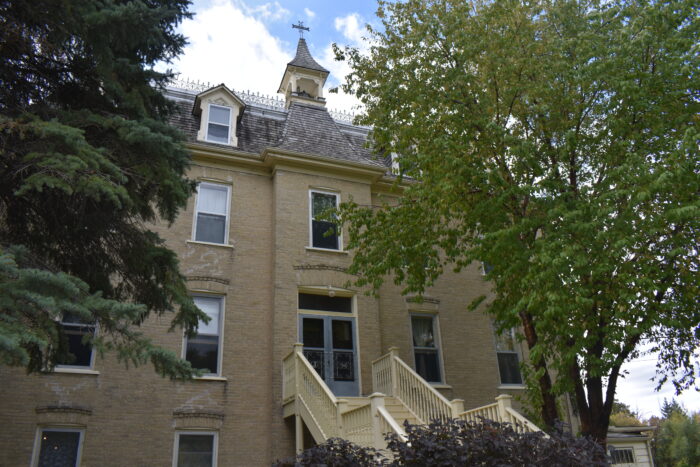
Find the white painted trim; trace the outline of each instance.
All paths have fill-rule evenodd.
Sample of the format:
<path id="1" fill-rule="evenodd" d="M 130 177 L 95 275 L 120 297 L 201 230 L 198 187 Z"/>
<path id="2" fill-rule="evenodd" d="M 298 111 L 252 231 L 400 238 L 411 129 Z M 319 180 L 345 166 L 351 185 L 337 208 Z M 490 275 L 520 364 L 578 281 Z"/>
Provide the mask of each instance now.
<path id="1" fill-rule="evenodd" d="M 229 231 L 231 203 L 231 198 L 232 188 L 231 184 L 216 183 L 205 181 L 200 181 L 198 184 L 196 193 L 191 238 L 188 242 L 204 244 L 205 245 L 230 246 L 229 239 Z M 196 234 L 197 220 L 199 212 L 199 187 L 205 185 L 213 186 L 213 189 L 225 188 L 227 193 L 226 198 L 226 208 L 225 220 L 224 243 L 205 242 L 196 240 Z"/>
<path id="2" fill-rule="evenodd" d="M 79 437 L 78 450 L 76 460 L 76 466 L 80 466 L 81 462 L 82 452 L 85 435 L 85 428 L 73 428 L 62 426 L 57 426 L 50 425 L 46 426 L 38 426 L 36 431 L 34 444 L 30 466 L 37 467 L 40 459 L 40 450 L 43 431 L 70 432 L 79 432 Z"/>
<path id="3" fill-rule="evenodd" d="M 217 357 L 217 369 L 216 373 L 206 373 L 199 377 L 194 378 L 198 380 L 218 380 L 216 381 L 226 380 L 226 378 L 222 376 L 222 360 L 223 354 L 224 332 L 225 314 L 226 304 L 225 295 L 219 293 L 199 292 L 192 293 L 192 297 L 194 298 L 199 296 L 207 298 L 220 298 L 219 327 Z M 181 356 L 182 359 L 186 359 L 187 343 L 187 336 L 183 333 Z"/>
<path id="4" fill-rule="evenodd" d="M 437 351 L 440 375 L 440 381 L 436 382 L 425 381 L 433 387 L 448 386 L 446 382 L 442 346 L 442 342 L 439 323 L 438 314 L 437 312 L 417 312 L 409 310 L 409 333 L 411 352 L 413 359 L 413 369 L 417 374 L 417 369 L 415 357 L 415 348 L 413 342 L 412 316 L 423 317 L 428 317 L 432 318 L 433 329 Z"/>
<path id="5" fill-rule="evenodd" d="M 53 371 L 55 373 L 74 374 L 95 375 L 99 375 L 101 372 L 91 369 L 86 368 L 88 367 L 78 367 L 68 366 L 62 365 L 64 366 L 56 366 Z"/>
<path id="6" fill-rule="evenodd" d="M 317 251 L 330 252 L 343 252 L 343 243 L 342 226 L 338 232 L 338 249 L 329 249 L 314 247 L 313 244 L 313 193 L 316 193 L 334 196 L 336 200 L 335 205 L 337 209 L 342 200 L 339 192 L 329 191 L 325 189 L 319 189 L 311 187 L 308 192 L 309 212 L 308 220 L 309 230 L 309 242 L 306 248 Z"/>
<path id="7" fill-rule="evenodd" d="M 330 253 L 344 255 L 348 255 L 349 253 L 348 251 L 340 250 L 329 249 L 314 247 L 310 247 L 309 246 L 305 247 L 306 250 L 312 252 L 317 252 Z M 339 244 L 341 239 L 339 237 Z"/>
<path id="8" fill-rule="evenodd" d="M 207 242 L 192 240 L 186 240 L 187 245 L 188 244 L 201 245 L 214 247 L 218 247 L 231 249 L 235 249 L 234 245 L 230 244 L 221 244 L 217 243 Z"/>
<path id="9" fill-rule="evenodd" d="M 233 109 L 232 107 L 209 103 L 207 111 L 207 123 L 205 129 L 205 141 L 214 143 L 218 144 L 222 144 L 231 145 L 231 138 L 232 126 L 231 124 Z M 212 107 L 216 107 L 228 110 L 228 127 L 227 140 L 224 144 L 220 141 L 215 141 L 209 138 L 209 127 L 210 123 L 221 126 L 225 126 L 223 124 L 216 122 L 211 122 L 210 116 Z"/>
<path id="10" fill-rule="evenodd" d="M 82 365 L 64 364 L 57 364 L 54 368 L 54 372 L 76 373 L 89 374 L 98 374 L 100 373 L 94 370 L 95 356 L 96 353 L 94 348 L 91 343 L 91 348 L 90 363 L 86 366 Z M 93 337 L 97 335 L 98 331 L 98 324 L 80 323 L 63 323 L 62 318 L 60 322 L 62 327 L 69 326 L 75 326 L 81 324 L 87 327 L 93 327 Z"/>
<path id="11" fill-rule="evenodd" d="M 204 431 L 206 430 L 199 431 L 195 430 L 179 431 L 179 430 L 175 432 L 173 450 L 173 456 L 172 467 L 177 467 L 178 463 L 179 449 L 179 439 L 180 435 L 209 435 L 213 436 L 212 451 L 212 467 L 216 467 L 218 464 L 218 432 L 214 431 Z"/>

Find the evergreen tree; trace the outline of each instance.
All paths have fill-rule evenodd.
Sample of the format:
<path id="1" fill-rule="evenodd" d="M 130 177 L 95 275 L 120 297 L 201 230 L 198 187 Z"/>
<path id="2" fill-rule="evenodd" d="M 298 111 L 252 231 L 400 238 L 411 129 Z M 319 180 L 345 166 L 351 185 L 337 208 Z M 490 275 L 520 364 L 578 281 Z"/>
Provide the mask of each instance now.
<path id="1" fill-rule="evenodd" d="M 186 39 L 174 31 L 178 23 L 189 16 L 187 0 L 2 0 L 0 10 L 0 363 L 24 366 L 30 371 L 47 370 L 69 357 L 59 320 L 67 313 L 99 327 L 93 345 L 99 351 L 114 349 L 124 362 L 138 364 L 151 360 L 159 373 L 173 377 L 190 377 L 192 368 L 173 353 L 154 346 L 136 327 L 152 313 L 173 312 L 172 324 L 193 333 L 203 313 L 194 306 L 179 270 L 176 256 L 148 226 L 152 221 L 172 222 L 193 191 L 194 185 L 184 175 L 190 161 L 179 134 L 165 122 L 171 107 L 160 91 L 171 75 L 154 71 L 156 62 L 169 61 L 181 51 Z"/>
<path id="2" fill-rule="evenodd" d="M 546 425 L 553 426 L 558 415 L 556 396 L 571 393 L 585 433 L 604 444 L 622 363 L 639 355 L 639 344 L 647 339 L 658 353 L 659 384 L 670 380 L 679 392 L 694 385 L 700 332 L 700 258 L 697 241 L 700 230 L 700 72 L 698 5 L 696 1 L 617 0 L 505 1 L 408 0 L 400 2 L 380 1 L 378 15 L 383 25 L 369 30 L 371 46 L 366 54 L 354 49 L 335 50 L 352 67 L 344 90 L 355 93 L 366 106 L 360 123 L 372 125 L 374 144 L 386 154 L 395 153 L 402 174 L 419 182 L 405 184 L 401 198 L 380 208 L 347 203 L 340 214 L 349 225 L 349 245 L 356 252 L 350 272 L 358 274 L 358 283 L 378 287 L 387 275 L 404 286 L 404 293 L 421 293 L 448 268 L 464 268 L 478 261 L 488 262 L 494 297 L 472 303 L 474 309 L 482 302 L 502 330 L 518 326 L 529 349 L 528 382 Z"/>
<path id="3" fill-rule="evenodd" d="M 684 408 L 674 399 L 668 403 L 665 399 L 662 408 L 662 419 L 654 438 L 654 445 L 655 461 L 659 466 L 680 467 L 694 467 L 700 465 L 700 413 L 688 414 Z"/>

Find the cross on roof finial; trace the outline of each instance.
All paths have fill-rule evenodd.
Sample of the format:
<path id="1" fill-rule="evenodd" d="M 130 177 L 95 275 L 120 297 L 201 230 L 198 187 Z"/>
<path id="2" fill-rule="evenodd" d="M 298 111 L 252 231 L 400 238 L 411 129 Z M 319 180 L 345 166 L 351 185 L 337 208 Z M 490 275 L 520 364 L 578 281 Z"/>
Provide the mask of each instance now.
<path id="1" fill-rule="evenodd" d="M 298 29 L 300 34 L 300 38 L 303 38 L 303 31 L 309 31 L 310 29 L 309 27 L 305 27 L 302 21 L 298 21 L 298 23 L 296 24 L 292 24 L 292 28 Z"/>

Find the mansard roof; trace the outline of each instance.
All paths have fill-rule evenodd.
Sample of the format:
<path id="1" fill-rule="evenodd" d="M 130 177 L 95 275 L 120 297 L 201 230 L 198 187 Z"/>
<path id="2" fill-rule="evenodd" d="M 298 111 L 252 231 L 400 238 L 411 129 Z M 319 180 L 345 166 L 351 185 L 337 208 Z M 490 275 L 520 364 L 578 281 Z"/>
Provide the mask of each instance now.
<path id="1" fill-rule="evenodd" d="M 326 73 L 331 73 L 314 60 L 309 51 L 308 47 L 304 38 L 300 38 L 297 47 L 296 55 L 293 60 L 288 63 L 288 66 L 294 66 Z"/>
<path id="2" fill-rule="evenodd" d="M 236 149 L 241 151 L 260 154 L 266 149 L 275 149 L 342 161 L 352 162 L 378 168 L 387 166 L 383 160 L 375 156 L 370 149 L 365 147 L 369 129 L 336 122 L 325 107 L 294 101 L 287 110 L 266 109 L 250 103 L 244 108 L 238 122 L 237 129 L 238 145 Z M 174 101 L 176 109 L 170 119 L 171 124 L 181 130 L 186 136 L 187 141 L 204 145 L 221 146 L 216 143 L 197 141 L 197 132 L 200 126 L 201 115 L 193 115 L 192 110 L 195 94 L 171 88 L 166 95 Z"/>

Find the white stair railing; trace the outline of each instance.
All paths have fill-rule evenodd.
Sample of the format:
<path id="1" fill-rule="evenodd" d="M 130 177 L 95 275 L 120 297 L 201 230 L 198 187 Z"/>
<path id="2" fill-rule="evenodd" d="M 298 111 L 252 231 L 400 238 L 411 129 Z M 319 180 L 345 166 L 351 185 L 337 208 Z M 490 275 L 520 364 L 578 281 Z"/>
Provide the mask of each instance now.
<path id="1" fill-rule="evenodd" d="M 452 418 L 456 418 L 457 414 L 463 411 L 463 401 L 459 399 L 449 401 L 411 368 L 398 357 L 398 348 L 392 347 L 387 354 L 373 362 L 373 378 L 374 390 L 397 398 L 415 415 L 419 423 L 427 423 L 435 419 L 439 419 L 445 421 Z"/>
<path id="2" fill-rule="evenodd" d="M 347 400 L 336 398 L 303 354 L 303 344 L 296 343 L 292 352 L 283 359 L 283 404 L 295 403 L 295 413 L 303 419 L 317 443 L 320 443 L 331 437 L 342 437 L 359 445 L 381 449 L 386 449 L 385 435 L 390 432 L 397 433 L 402 439 L 406 438 L 403 431 L 384 406 L 384 394 L 376 393 L 369 396 L 367 404 L 347 411 Z"/>
<path id="3" fill-rule="evenodd" d="M 297 414 L 301 414 L 317 442 L 321 442 L 329 438 L 342 436 L 342 428 L 339 403 L 336 398 L 308 361 L 303 354 L 303 344 L 295 344 L 294 351 L 283 360 L 283 402 L 295 401 Z"/>
<path id="4" fill-rule="evenodd" d="M 541 431 L 537 426 L 512 408 L 512 396 L 508 395 L 500 395 L 496 397 L 496 403 L 465 411 L 459 414 L 457 418 L 467 421 L 474 422 L 480 422 L 481 417 L 503 423 L 510 423 L 515 431 L 520 433 Z"/>

